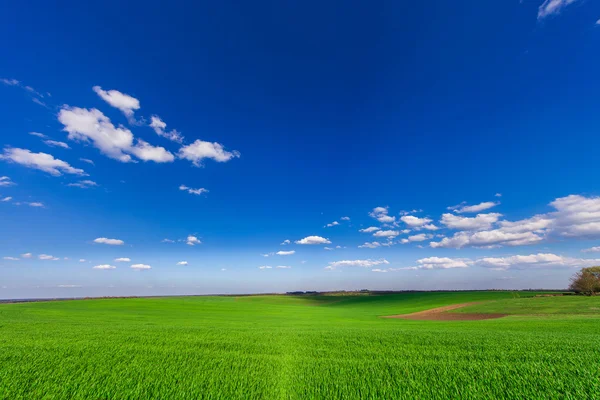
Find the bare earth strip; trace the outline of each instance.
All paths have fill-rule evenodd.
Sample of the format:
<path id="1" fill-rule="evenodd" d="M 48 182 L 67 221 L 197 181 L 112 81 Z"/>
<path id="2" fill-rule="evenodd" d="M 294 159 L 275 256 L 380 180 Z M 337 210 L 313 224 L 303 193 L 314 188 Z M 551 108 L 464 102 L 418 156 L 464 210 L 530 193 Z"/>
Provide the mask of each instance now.
<path id="1" fill-rule="evenodd" d="M 476 320 L 495 319 L 506 316 L 508 314 L 489 313 L 491 314 L 477 313 L 448 313 L 448 311 L 482 303 L 480 302 L 470 302 L 468 303 L 456 304 L 427 310 L 409 314 L 396 315 L 390 316 L 385 316 L 382 318 L 392 318 L 416 320 L 450 321 L 459 321 Z"/>

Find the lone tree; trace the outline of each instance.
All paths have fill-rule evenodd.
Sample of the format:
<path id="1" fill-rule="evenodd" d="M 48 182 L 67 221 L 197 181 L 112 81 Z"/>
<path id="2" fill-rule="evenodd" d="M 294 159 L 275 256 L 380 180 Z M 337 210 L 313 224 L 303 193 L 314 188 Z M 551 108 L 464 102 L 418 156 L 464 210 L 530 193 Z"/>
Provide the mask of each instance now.
<path id="1" fill-rule="evenodd" d="M 596 267 L 583 268 L 578 272 L 571 278 L 571 283 L 569 289 L 577 293 L 588 295 L 594 295 L 600 292 L 600 266 L 594 266 Z"/>

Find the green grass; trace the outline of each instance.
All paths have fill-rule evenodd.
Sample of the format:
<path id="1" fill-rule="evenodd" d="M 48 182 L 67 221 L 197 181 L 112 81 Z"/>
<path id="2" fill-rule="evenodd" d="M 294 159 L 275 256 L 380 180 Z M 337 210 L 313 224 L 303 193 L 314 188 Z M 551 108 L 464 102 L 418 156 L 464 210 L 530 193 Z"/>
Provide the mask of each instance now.
<path id="1" fill-rule="evenodd" d="M 110 299 L 0 305 L 0 399 L 146 399 L 188 398 L 233 399 L 318 399 L 515 398 L 557 398 L 574 399 L 599 398 L 600 388 L 600 297 L 565 297 L 531 298 L 532 293 L 488 292 L 459 292 L 455 293 L 408 293 L 373 296 L 306 296 L 192 297 L 137 299 Z M 505 318 L 480 321 L 420 321 L 378 318 L 379 316 L 408 313 L 446 305 L 472 301 L 486 301 L 455 312 L 496 312 L 512 314 Z"/>

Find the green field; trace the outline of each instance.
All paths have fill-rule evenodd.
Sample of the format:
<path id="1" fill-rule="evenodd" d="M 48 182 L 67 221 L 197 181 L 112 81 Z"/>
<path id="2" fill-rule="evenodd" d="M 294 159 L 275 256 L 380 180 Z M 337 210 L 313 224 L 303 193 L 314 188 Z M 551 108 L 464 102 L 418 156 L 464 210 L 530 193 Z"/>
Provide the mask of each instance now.
<path id="1" fill-rule="evenodd" d="M 516 398 L 554 398 L 585 399 L 600 398 L 600 297 L 531 297 L 534 293 L 498 292 L 458 292 L 454 293 L 412 293 L 353 296 L 298 296 L 188 297 L 84 300 L 12 304 L 0 304 L 0 398 L 5 399 L 146 399 L 188 398 L 235 399 L 319 399 Z M 474 301 L 484 302 L 452 312 L 511 314 L 505 318 L 477 321 L 420 321 L 378 318 L 387 315 L 410 313 L 436 307 Z"/>

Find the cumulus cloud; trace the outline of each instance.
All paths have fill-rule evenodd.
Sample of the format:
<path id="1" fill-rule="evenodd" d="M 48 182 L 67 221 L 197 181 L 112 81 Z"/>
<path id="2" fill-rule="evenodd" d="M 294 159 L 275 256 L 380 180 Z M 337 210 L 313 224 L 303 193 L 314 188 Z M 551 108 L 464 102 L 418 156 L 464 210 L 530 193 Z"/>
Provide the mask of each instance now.
<path id="1" fill-rule="evenodd" d="M 405 215 L 400 218 L 401 221 L 412 228 L 421 228 L 429 225 L 432 221 L 431 219 L 427 218 L 421 218 L 410 215 Z"/>
<path id="2" fill-rule="evenodd" d="M 419 242 L 427 240 L 432 238 L 432 235 L 430 235 L 422 233 L 422 234 L 413 235 L 401 240 L 401 243 L 406 244 L 406 243 L 415 242 Z"/>
<path id="3" fill-rule="evenodd" d="M 459 248 L 471 246 L 474 247 L 484 247 L 513 246 L 526 245 L 538 243 L 543 240 L 543 236 L 532 232 L 520 232 L 516 233 L 508 232 L 502 229 L 494 229 L 494 230 L 475 232 L 457 232 L 451 237 L 444 238 L 438 242 L 430 242 L 431 248 Z"/>
<path id="4" fill-rule="evenodd" d="M 291 244 L 291 241 L 288 239 L 284 240 L 280 245 L 286 245 Z"/>
<path id="5" fill-rule="evenodd" d="M 131 259 L 126 257 L 121 257 L 123 258 L 117 258 L 113 261 L 118 262 L 131 262 Z"/>
<path id="6" fill-rule="evenodd" d="M 539 21 L 551 15 L 555 15 L 560 13 L 564 8 L 571 4 L 576 2 L 578 0 L 545 0 L 543 4 L 539 8 L 537 17 Z"/>
<path id="7" fill-rule="evenodd" d="M 553 220 L 552 230 L 559 235 L 569 237 L 600 237 L 600 197 L 586 197 L 578 195 L 571 195 L 566 197 L 556 199 L 549 204 L 557 210 L 549 215 Z"/>
<path id="8" fill-rule="evenodd" d="M 139 100 L 129 95 L 123 93 L 116 90 L 111 90 L 105 91 L 99 86 L 94 86 L 93 89 L 102 99 L 110 105 L 122 111 L 125 116 L 131 121 L 133 120 L 133 115 L 136 110 L 140 109 L 140 104 Z"/>
<path id="9" fill-rule="evenodd" d="M 399 235 L 401 233 L 400 232 L 393 230 L 387 230 L 383 231 L 377 231 L 372 235 L 375 237 L 380 237 L 393 238 Z"/>
<path id="10" fill-rule="evenodd" d="M 167 126 L 165 122 L 160 119 L 160 117 L 153 115 L 150 122 L 149 126 L 153 128 L 157 135 L 164 137 L 170 140 L 178 143 L 182 143 L 184 139 L 180 132 L 174 129 L 168 132 L 165 131 L 166 126 Z"/>
<path id="11" fill-rule="evenodd" d="M 15 185 L 15 183 L 7 176 L 0 176 L 0 187 L 5 187 Z"/>
<path id="12" fill-rule="evenodd" d="M 124 240 L 106 238 L 104 237 L 100 237 L 102 238 L 98 238 L 94 239 L 94 243 L 112 245 L 122 245 L 124 244 Z"/>
<path id="13" fill-rule="evenodd" d="M 68 184 L 67 186 L 73 187 L 77 187 L 82 188 L 84 189 L 98 186 L 99 185 L 95 182 L 91 180 L 84 180 L 77 182 Z"/>
<path id="14" fill-rule="evenodd" d="M 381 228 L 371 226 L 367 228 L 361 229 L 358 231 L 364 233 L 369 233 L 377 231 L 381 230 L 379 229 Z"/>
<path id="15" fill-rule="evenodd" d="M 329 222 L 326 226 L 325 224 L 325 227 L 331 227 L 339 225 L 339 222 L 338 221 L 334 221 L 330 223 Z"/>
<path id="16" fill-rule="evenodd" d="M 241 156 L 240 152 L 234 150 L 230 152 L 225 150 L 223 145 L 216 142 L 207 142 L 198 139 L 190 145 L 184 146 L 179 150 L 178 157 L 181 159 L 186 159 L 192 162 L 197 167 L 201 166 L 204 159 L 211 159 L 218 162 L 226 162 L 234 158 L 238 158 Z"/>
<path id="17" fill-rule="evenodd" d="M 597 246 L 593 247 L 581 250 L 581 251 L 585 253 L 590 252 L 600 252 L 600 246 Z"/>
<path id="18" fill-rule="evenodd" d="M 56 261 L 60 259 L 51 255 L 43 254 L 41 254 L 37 257 L 41 260 L 49 260 Z"/>
<path id="19" fill-rule="evenodd" d="M 116 269 L 116 266 L 114 266 L 107 264 L 101 264 L 103 265 L 98 265 L 91 267 L 94 269 L 107 270 L 112 269 Z"/>
<path id="20" fill-rule="evenodd" d="M 295 254 L 295 251 L 293 250 L 289 251 L 279 251 L 274 254 L 285 256 L 288 255 L 292 255 Z"/>
<path id="21" fill-rule="evenodd" d="M 357 260 L 344 260 L 332 262 L 328 263 L 330 264 L 324 269 L 332 270 L 343 267 L 355 267 L 370 268 L 378 265 L 389 264 L 389 262 L 385 259 L 374 260 L 368 259 L 362 259 Z"/>
<path id="22" fill-rule="evenodd" d="M 344 216 L 340 218 L 342 221 L 350 221 L 350 217 L 346 216 Z"/>
<path id="23" fill-rule="evenodd" d="M 483 211 L 494 207 L 500 204 L 499 202 L 483 202 L 476 205 L 472 205 L 470 206 L 462 204 L 458 206 L 448 207 L 449 210 L 453 210 L 458 213 L 475 213 Z"/>
<path id="24" fill-rule="evenodd" d="M 358 248 L 376 248 L 381 246 L 381 243 L 377 242 L 378 241 L 375 241 L 371 242 L 366 242 L 362 245 L 359 245 Z"/>
<path id="25" fill-rule="evenodd" d="M 55 159 L 52 155 L 45 153 L 32 153 L 30 150 L 17 148 L 5 148 L 4 153 L 0 155 L 0 159 L 19 164 L 29 168 L 40 170 L 48 173 L 54 176 L 59 176 L 64 173 L 82 176 L 86 176 L 85 170 L 74 168 L 66 162 L 59 159 Z"/>
<path id="26" fill-rule="evenodd" d="M 295 242 L 296 244 L 307 245 L 332 244 L 331 243 L 329 239 L 318 236 L 308 236 L 304 238 Z"/>
<path id="27" fill-rule="evenodd" d="M 386 207 L 376 207 L 368 214 L 373 218 L 374 218 L 381 223 L 387 224 L 391 224 L 395 223 L 396 219 L 395 217 L 391 216 L 388 215 L 388 208 Z"/>
<path id="28" fill-rule="evenodd" d="M 181 261 L 176 263 L 178 264 L 176 265 L 182 265 L 187 266 L 188 264 L 188 262 L 186 261 Z"/>
<path id="29" fill-rule="evenodd" d="M 498 213 L 478 214 L 474 217 L 463 217 L 448 213 L 442 215 L 441 223 L 451 229 L 470 230 L 482 230 L 489 229 L 502 215 Z"/>
<path id="30" fill-rule="evenodd" d="M 210 191 L 204 188 L 198 188 L 196 189 L 188 187 L 185 185 L 180 185 L 179 188 L 179 190 L 185 191 L 189 193 L 189 194 L 200 195 L 204 193 L 208 193 Z"/>
<path id="31" fill-rule="evenodd" d="M 153 268 L 149 265 L 143 264 L 134 264 L 130 266 L 131 269 L 140 270 L 145 270 Z"/>
<path id="32" fill-rule="evenodd" d="M 190 235 L 189 235 L 186 240 L 186 244 L 192 246 L 193 246 L 197 244 L 201 244 L 202 243 L 197 237 Z"/>
<path id="33" fill-rule="evenodd" d="M 131 153 L 144 161 L 169 162 L 174 161 L 174 156 L 162 147 L 155 147 L 142 140 L 138 140 L 138 144 L 134 146 L 134 137 L 131 131 L 123 126 L 115 127 L 110 120 L 100 111 L 96 109 L 89 110 L 84 108 L 65 106 L 59 112 L 58 119 L 64 126 L 63 130 L 67 132 L 69 140 L 76 140 L 86 142 L 90 142 L 104 154 L 109 157 L 122 162 L 132 162 Z"/>

